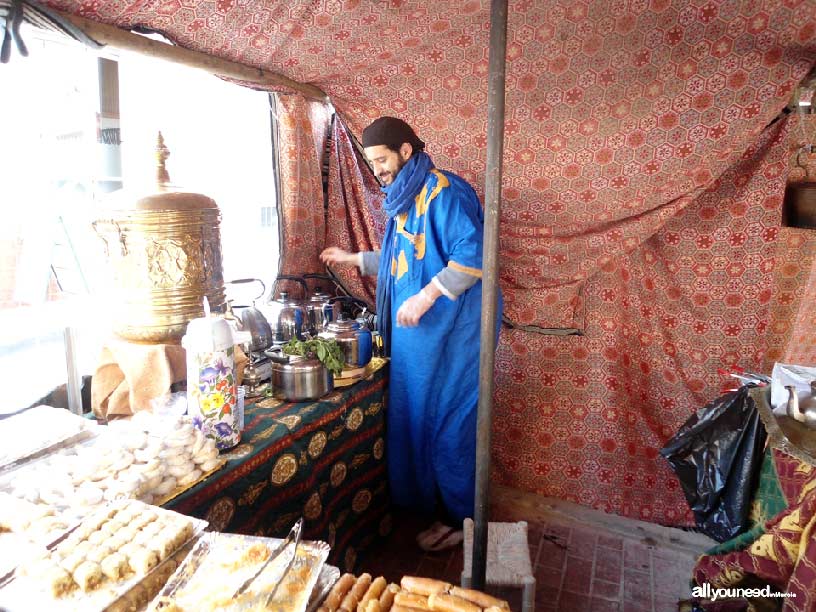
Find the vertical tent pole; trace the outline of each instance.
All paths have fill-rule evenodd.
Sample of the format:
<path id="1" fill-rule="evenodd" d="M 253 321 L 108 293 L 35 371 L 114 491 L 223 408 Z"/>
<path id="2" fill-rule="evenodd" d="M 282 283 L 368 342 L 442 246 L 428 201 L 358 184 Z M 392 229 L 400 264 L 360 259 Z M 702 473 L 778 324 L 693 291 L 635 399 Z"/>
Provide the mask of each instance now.
<path id="1" fill-rule="evenodd" d="M 496 337 L 498 282 L 498 258 L 505 103 L 505 67 L 507 28 L 507 0 L 492 0 L 489 55 L 487 152 L 486 165 L 484 244 L 483 253 L 482 306 L 480 369 L 477 433 L 474 532 L 472 556 L 472 570 L 473 588 L 483 590 L 485 585 L 488 525 L 488 492 L 489 479 Z"/>

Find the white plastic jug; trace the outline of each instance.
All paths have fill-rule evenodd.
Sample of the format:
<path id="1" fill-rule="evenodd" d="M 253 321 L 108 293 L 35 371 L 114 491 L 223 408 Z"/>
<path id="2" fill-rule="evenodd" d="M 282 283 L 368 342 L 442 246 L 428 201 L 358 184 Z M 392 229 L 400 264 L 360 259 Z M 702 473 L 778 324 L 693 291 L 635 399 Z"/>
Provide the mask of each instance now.
<path id="1" fill-rule="evenodd" d="M 222 450 L 231 448 L 239 443 L 241 435 L 236 415 L 237 391 L 235 368 L 235 341 L 232 328 L 227 321 L 219 317 L 206 316 L 192 320 L 188 323 L 186 335 L 182 339 L 182 346 L 186 349 L 188 414 L 206 437 L 214 439 L 218 448 Z"/>

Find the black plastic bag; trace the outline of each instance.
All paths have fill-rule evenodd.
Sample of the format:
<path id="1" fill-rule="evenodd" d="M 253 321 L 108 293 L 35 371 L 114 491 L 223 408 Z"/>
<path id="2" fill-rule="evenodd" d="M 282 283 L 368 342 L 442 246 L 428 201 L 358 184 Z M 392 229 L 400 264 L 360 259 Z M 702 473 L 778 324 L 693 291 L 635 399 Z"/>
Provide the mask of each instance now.
<path id="1" fill-rule="evenodd" d="M 767 435 L 749 391 L 754 385 L 749 384 L 725 394 L 697 411 L 661 450 L 660 454 L 668 460 L 681 483 L 685 495 L 700 531 L 718 541 L 723 542 L 739 534 L 747 525 L 748 514 L 761 464 Z"/>

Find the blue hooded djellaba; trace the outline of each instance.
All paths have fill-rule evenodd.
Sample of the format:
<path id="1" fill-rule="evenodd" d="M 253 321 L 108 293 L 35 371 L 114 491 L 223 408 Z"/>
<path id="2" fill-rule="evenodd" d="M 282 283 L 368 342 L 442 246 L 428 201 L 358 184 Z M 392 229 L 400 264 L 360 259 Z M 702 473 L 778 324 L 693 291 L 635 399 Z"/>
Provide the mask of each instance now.
<path id="1" fill-rule="evenodd" d="M 458 522 L 473 515 L 482 285 L 483 210 L 474 189 L 457 175 L 436 169 L 426 153 L 421 152 L 412 156 L 387 188 L 385 208 L 389 216 L 380 257 L 377 294 L 378 325 L 391 358 L 388 409 L 387 454 L 393 502 L 431 515 L 440 497 L 450 517 Z M 476 282 L 453 300 L 441 295 L 413 328 L 396 326 L 396 313 L 406 299 L 416 294 L 445 267 L 475 277 Z M 501 319 L 502 299 L 499 294 L 497 328 Z"/>

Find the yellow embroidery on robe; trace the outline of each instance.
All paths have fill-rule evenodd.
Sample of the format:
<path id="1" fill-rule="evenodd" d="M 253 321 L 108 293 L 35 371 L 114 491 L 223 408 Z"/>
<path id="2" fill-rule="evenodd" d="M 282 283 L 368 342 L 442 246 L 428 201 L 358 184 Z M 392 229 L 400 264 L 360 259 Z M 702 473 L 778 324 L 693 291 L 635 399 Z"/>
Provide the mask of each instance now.
<path id="1" fill-rule="evenodd" d="M 417 218 L 423 215 L 427 210 L 428 205 L 430 201 L 427 197 L 427 182 L 423 187 L 419 194 L 415 197 L 416 214 Z"/>
<path id="2" fill-rule="evenodd" d="M 394 258 L 392 258 L 391 273 L 392 277 L 396 275 L 397 265 L 397 260 Z"/>
<path id="3" fill-rule="evenodd" d="M 405 236 L 413 245 L 415 242 L 415 235 L 405 230 L 405 226 L 407 219 L 407 213 L 403 213 L 396 216 L 396 233 Z"/>
<path id="4" fill-rule="evenodd" d="M 418 216 L 426 211 L 428 207 L 442 189 L 449 187 L 450 183 L 443 173 L 438 170 L 434 169 L 432 171 L 437 178 L 437 183 L 430 195 L 424 202 L 424 205 L 420 211 L 419 205 L 417 212 Z"/>
<path id="5" fill-rule="evenodd" d="M 416 215 L 417 219 L 423 216 L 423 227 L 421 232 L 413 236 L 412 242 L 415 248 L 414 256 L 416 260 L 420 260 L 424 259 L 426 248 L 426 238 L 425 238 L 427 219 L 426 213 L 431 203 L 442 190 L 450 185 L 449 181 L 442 172 L 435 169 L 431 171 L 437 177 L 437 182 L 429 196 L 427 193 L 427 182 L 416 198 Z"/>
<path id="6" fill-rule="evenodd" d="M 452 260 L 448 261 L 448 266 L 452 269 L 462 272 L 475 277 L 482 278 L 482 270 L 477 268 L 466 266 L 458 263 Z"/>
<path id="7" fill-rule="evenodd" d="M 414 243 L 415 249 L 415 259 L 420 260 L 424 259 L 426 244 L 425 233 L 423 232 L 422 234 L 418 234 Z"/>
<path id="8" fill-rule="evenodd" d="M 396 275 L 398 281 L 408 270 L 408 264 L 404 249 L 403 251 L 401 249 L 397 263 L 397 268 Z"/>

